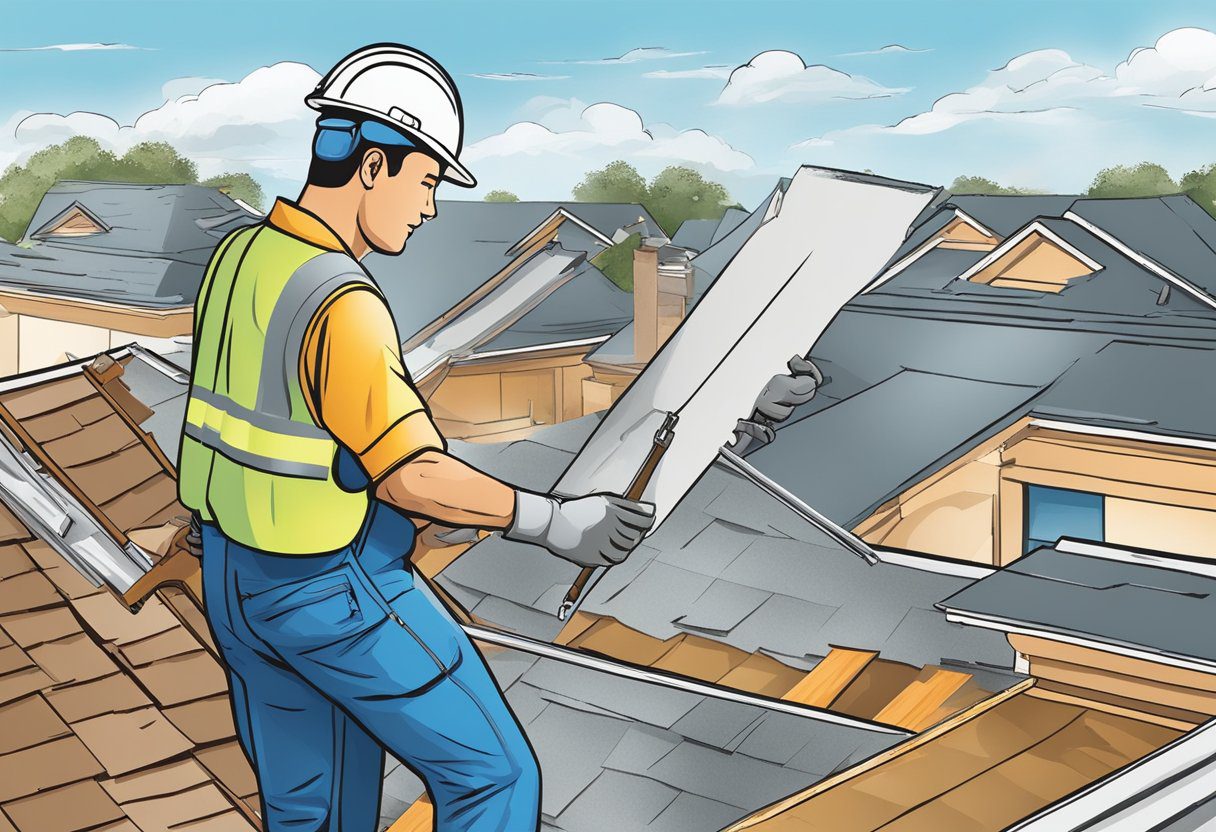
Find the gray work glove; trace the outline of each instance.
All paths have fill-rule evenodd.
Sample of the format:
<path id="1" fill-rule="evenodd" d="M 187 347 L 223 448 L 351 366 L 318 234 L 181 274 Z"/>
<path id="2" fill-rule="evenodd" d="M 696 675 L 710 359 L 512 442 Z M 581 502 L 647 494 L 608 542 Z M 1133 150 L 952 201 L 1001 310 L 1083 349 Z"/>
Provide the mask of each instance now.
<path id="1" fill-rule="evenodd" d="M 583 567 L 612 566 L 624 560 L 655 522 L 654 504 L 633 501 L 611 494 L 595 494 L 583 497 L 560 500 L 555 497 L 517 490 L 515 494 L 515 515 L 511 526 L 503 534 L 503 538 L 542 546 L 556 556 Z"/>
<path id="2" fill-rule="evenodd" d="M 753 412 L 749 419 L 739 419 L 734 430 L 734 438 L 728 448 L 737 455 L 743 455 L 767 444 L 776 437 L 772 425 L 783 421 L 790 416 L 795 408 L 810 401 L 823 381 L 823 376 L 814 363 L 796 354 L 786 363 L 790 373 L 773 376 L 756 399 Z"/>
<path id="3" fill-rule="evenodd" d="M 755 412 L 771 422 L 781 422 L 791 414 L 796 406 L 810 402 L 823 379 L 822 374 L 812 362 L 800 356 L 793 356 L 787 364 L 791 373 L 775 375 L 768 383 L 757 398 L 755 404 Z"/>

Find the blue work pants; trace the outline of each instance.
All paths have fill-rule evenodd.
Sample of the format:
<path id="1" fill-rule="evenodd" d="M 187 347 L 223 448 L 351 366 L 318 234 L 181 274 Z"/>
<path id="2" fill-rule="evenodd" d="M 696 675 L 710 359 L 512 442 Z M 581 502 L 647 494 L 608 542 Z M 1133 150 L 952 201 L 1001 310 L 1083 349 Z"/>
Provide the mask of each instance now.
<path id="1" fill-rule="evenodd" d="M 404 560 L 415 532 L 410 521 L 386 505 L 376 503 L 356 541 L 335 553 L 303 556 L 279 555 L 248 548 L 225 537 L 215 524 L 203 523 L 203 576 L 206 616 L 228 671 L 235 722 L 241 744 L 256 773 L 262 800 L 264 832 L 373 832 L 377 829 L 385 749 L 420 775 L 434 804 L 436 832 L 531 832 L 539 827 L 539 773 L 534 753 L 480 654 L 454 619 Z"/>

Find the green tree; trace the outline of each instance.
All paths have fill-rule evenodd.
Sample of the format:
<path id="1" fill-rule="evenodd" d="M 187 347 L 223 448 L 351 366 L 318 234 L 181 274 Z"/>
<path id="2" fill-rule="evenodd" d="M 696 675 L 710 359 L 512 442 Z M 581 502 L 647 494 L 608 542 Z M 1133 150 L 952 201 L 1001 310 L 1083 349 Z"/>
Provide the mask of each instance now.
<path id="1" fill-rule="evenodd" d="M 510 191 L 502 190 L 492 190 L 484 195 L 483 199 L 485 202 L 498 203 L 511 203 L 520 201 L 518 196 Z"/>
<path id="2" fill-rule="evenodd" d="M 1096 176 L 1088 191 L 1088 196 L 1096 198 L 1143 197 L 1179 193 L 1179 186 L 1162 166 L 1155 163 L 1143 162 L 1137 165 L 1129 166 L 1119 165 L 1101 170 Z"/>
<path id="3" fill-rule="evenodd" d="M 1179 183 L 1182 191 L 1193 199 L 1202 207 L 1211 214 L 1216 215 L 1216 164 L 1210 164 L 1204 167 L 1185 174 Z"/>
<path id="4" fill-rule="evenodd" d="M 684 167 L 671 166 L 663 170 L 652 180 L 644 205 L 668 235 L 673 235 L 684 221 L 690 219 L 711 219 L 721 217 L 731 199 L 722 184 L 706 180 L 697 171 Z"/>
<path id="5" fill-rule="evenodd" d="M 138 143 L 121 156 L 102 148 L 98 141 L 90 137 L 77 136 L 33 153 L 24 164 L 11 164 L 0 176 L 0 237 L 14 242 L 25 232 L 43 196 L 57 181 L 70 179 L 163 184 L 192 184 L 198 182 L 196 165 L 165 142 Z M 260 210 L 263 198 L 260 186 L 247 174 L 223 174 L 201 183 L 211 187 L 222 187 Z"/>
<path id="6" fill-rule="evenodd" d="M 668 236 L 673 234 L 686 219 L 713 219 L 721 217 L 732 201 L 723 185 L 705 179 L 695 170 L 685 167 L 674 166 L 663 169 L 649 184 L 629 163 L 618 160 L 599 170 L 589 172 L 572 191 L 576 200 L 586 202 L 638 203 L 644 206 Z"/>
<path id="7" fill-rule="evenodd" d="M 984 177 L 976 176 L 958 176 L 950 186 L 950 192 L 968 195 L 1021 195 L 1039 193 L 1038 191 L 1019 187 L 1002 185 L 995 181 Z"/>
<path id="8" fill-rule="evenodd" d="M 599 170 L 588 173 L 580 184 L 573 189 L 573 195 L 576 200 L 586 202 L 632 203 L 644 203 L 648 193 L 646 181 L 633 167 L 626 162 L 618 160 Z"/>
<path id="9" fill-rule="evenodd" d="M 591 263 L 620 288 L 628 292 L 633 290 L 633 253 L 641 244 L 642 239 L 640 233 L 634 233 L 617 243 L 607 248 L 592 258 Z"/>
<path id="10" fill-rule="evenodd" d="M 238 199 L 258 210 L 262 210 L 264 203 L 264 192 L 262 188 L 253 177 L 246 173 L 228 173 L 211 177 L 198 183 L 203 186 L 217 189 L 234 199 Z"/>

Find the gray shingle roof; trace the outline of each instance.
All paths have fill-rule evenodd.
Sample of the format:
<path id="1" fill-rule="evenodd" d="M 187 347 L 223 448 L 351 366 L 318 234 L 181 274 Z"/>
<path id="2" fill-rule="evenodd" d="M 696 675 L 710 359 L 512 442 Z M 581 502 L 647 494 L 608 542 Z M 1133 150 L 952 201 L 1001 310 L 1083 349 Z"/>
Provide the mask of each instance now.
<path id="1" fill-rule="evenodd" d="M 1166 656 L 1193 658 L 1216 666 L 1216 647 L 1210 637 L 1210 623 L 1216 613 L 1216 578 L 1192 572 L 1065 551 L 1058 545 L 1035 551 L 939 603 L 941 609 L 986 620 L 1022 624 L 1053 633 L 1078 636 L 1107 644 L 1137 647 Z"/>
<path id="2" fill-rule="evenodd" d="M 932 604 L 965 586 L 969 580 L 887 564 L 869 567 L 777 500 L 740 475 L 715 465 L 702 477 L 662 526 L 623 564 L 604 573 L 579 608 L 593 614 L 613 616 L 627 625 L 662 639 L 685 631 L 721 641 L 748 652 L 761 651 L 807 670 L 835 644 L 881 651 L 883 657 L 919 665 L 947 661 L 1010 668 L 1013 654 L 1003 636 L 948 623 Z M 473 612 L 494 623 L 542 638 L 553 636 L 560 625 L 553 613 L 578 569 L 537 548 L 505 541 L 496 534 L 471 548 L 439 575 L 439 582 Z"/>
<path id="3" fill-rule="evenodd" d="M 640 216 L 654 223 L 642 206 L 631 204 L 617 204 L 538 202 L 494 203 L 466 201 L 439 201 L 437 217 L 416 230 L 399 257 L 371 253 L 362 261 L 388 297 L 401 337 L 404 342 L 483 284 L 514 259 L 507 250 L 561 207 L 565 209 L 610 239 L 616 230 L 637 220 Z M 558 233 L 558 241 L 568 251 L 585 251 L 592 257 L 603 248 L 589 233 L 568 222 Z"/>
<path id="4" fill-rule="evenodd" d="M 63 180 L 46 193 L 30 223 L 26 236 L 33 244 L 20 246 L 0 242 L 0 284 L 27 290 L 144 307 L 182 306 L 194 302 L 207 259 L 220 239 L 229 231 L 258 219 L 216 189 L 193 185 L 138 185 Z M 105 232 L 77 237 L 45 237 L 40 234 L 77 204 L 109 228 Z"/>
<path id="5" fill-rule="evenodd" d="M 722 701 L 509 650 L 493 650 L 486 659 L 537 754 L 542 772 L 542 816 L 547 828 L 572 832 L 624 832 L 630 830 L 697 832 L 721 828 L 774 801 L 813 784 L 898 742 L 901 737 L 767 710 L 758 706 Z M 386 779 L 381 824 L 391 821 L 422 792 L 420 782 L 407 772 L 396 772 Z"/>
<path id="6" fill-rule="evenodd" d="M 613 284 L 599 269 L 587 263 L 582 266 L 578 274 L 547 297 L 537 306 L 500 334 L 478 347 L 476 353 L 508 349 L 516 349 L 613 335 L 633 319 L 633 296 Z"/>

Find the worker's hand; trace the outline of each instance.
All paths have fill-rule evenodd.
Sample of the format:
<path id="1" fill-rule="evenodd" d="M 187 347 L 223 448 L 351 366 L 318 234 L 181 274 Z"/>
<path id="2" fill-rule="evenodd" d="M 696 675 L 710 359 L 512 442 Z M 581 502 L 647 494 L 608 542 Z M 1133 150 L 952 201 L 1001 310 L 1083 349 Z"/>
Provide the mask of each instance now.
<path id="1" fill-rule="evenodd" d="M 791 415 L 795 407 L 810 401 L 823 380 L 822 374 L 812 362 L 800 356 L 794 356 L 788 361 L 789 374 L 780 374 L 773 377 L 757 398 L 755 405 L 755 412 L 772 422 L 779 422 Z"/>
<path id="2" fill-rule="evenodd" d="M 612 494 L 598 494 L 563 500 L 517 489 L 513 522 L 503 535 L 507 539 L 541 545 L 555 555 L 583 567 L 611 566 L 624 560 L 655 522 L 654 504 L 632 501 Z"/>

